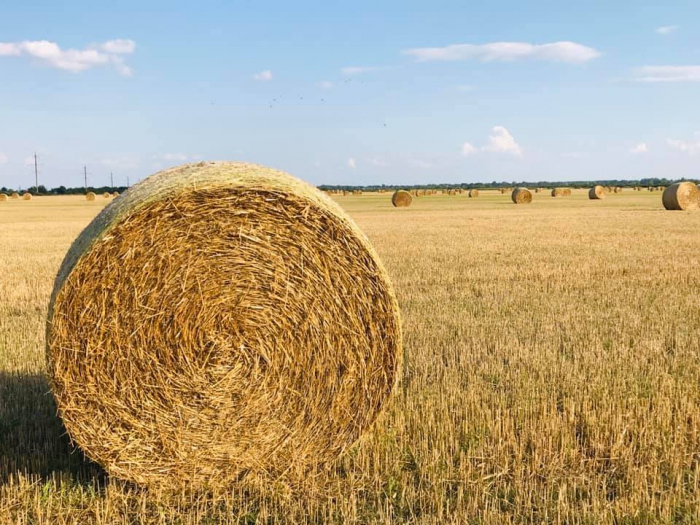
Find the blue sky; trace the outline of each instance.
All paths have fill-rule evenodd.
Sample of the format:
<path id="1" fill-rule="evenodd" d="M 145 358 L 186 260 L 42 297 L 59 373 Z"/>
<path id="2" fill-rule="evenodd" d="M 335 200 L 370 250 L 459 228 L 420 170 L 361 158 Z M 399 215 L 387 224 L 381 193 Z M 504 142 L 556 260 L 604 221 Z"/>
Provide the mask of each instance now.
<path id="1" fill-rule="evenodd" d="M 243 160 L 277 167 L 314 183 L 373 184 L 668 177 L 699 177 L 700 143 L 700 5 L 696 2 L 523 1 L 480 2 L 354 1 L 335 6 L 333 2 L 227 1 L 71 2 L 29 0 L 0 6 L 0 186 L 25 187 L 33 184 L 33 172 L 26 159 L 36 150 L 40 158 L 40 182 L 49 186 L 82 184 L 82 167 L 87 164 L 92 186 L 107 184 L 112 171 L 117 183 L 133 182 L 167 166 L 203 159 Z"/>

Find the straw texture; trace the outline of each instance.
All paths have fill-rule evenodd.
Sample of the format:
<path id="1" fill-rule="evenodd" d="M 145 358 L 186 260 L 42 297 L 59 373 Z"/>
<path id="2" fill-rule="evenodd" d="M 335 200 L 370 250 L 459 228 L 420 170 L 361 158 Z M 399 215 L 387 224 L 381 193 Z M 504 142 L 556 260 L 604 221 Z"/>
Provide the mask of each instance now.
<path id="1" fill-rule="evenodd" d="M 406 207 L 410 206 L 412 202 L 412 198 L 411 194 L 407 191 L 403 190 L 398 190 L 392 195 L 391 202 L 394 207 Z"/>
<path id="2" fill-rule="evenodd" d="M 517 188 L 513 190 L 511 197 L 514 203 L 519 204 L 531 203 L 532 199 L 532 193 L 528 189 L 524 188 Z"/>
<path id="3" fill-rule="evenodd" d="M 663 204 L 666 210 L 692 210 L 700 208 L 700 190 L 696 184 L 692 182 L 680 182 L 671 185 L 664 190 L 662 197 Z"/>
<path id="4" fill-rule="evenodd" d="M 103 210 L 73 244 L 57 275 L 47 322 L 47 358 L 53 393 L 69 435 L 111 474 L 144 485 L 164 487 L 221 487 L 245 479 L 247 475 L 298 476 L 337 457 L 375 421 L 396 384 L 402 356 L 399 310 L 389 278 L 367 238 L 334 201 L 316 189 L 284 173 L 257 165 L 221 162 L 185 165 L 158 173 L 130 189 Z"/>
<path id="5" fill-rule="evenodd" d="M 598 185 L 593 187 L 589 190 L 589 199 L 594 200 L 604 199 L 605 197 L 606 191 L 602 186 Z"/>

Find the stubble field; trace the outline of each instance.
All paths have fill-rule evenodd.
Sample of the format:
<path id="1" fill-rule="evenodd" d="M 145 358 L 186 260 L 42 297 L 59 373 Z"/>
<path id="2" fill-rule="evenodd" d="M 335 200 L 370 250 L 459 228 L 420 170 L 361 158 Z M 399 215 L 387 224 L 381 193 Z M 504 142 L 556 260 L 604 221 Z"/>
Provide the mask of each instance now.
<path id="1" fill-rule="evenodd" d="M 375 244 L 395 284 L 403 316 L 405 362 L 402 383 L 388 410 L 367 436 L 328 473 L 308 480 L 308 486 L 291 488 L 279 483 L 254 484 L 229 493 L 176 495 L 150 492 L 111 479 L 72 448 L 56 415 L 44 369 L 44 320 L 55 273 L 71 242 L 108 200 L 89 203 L 80 197 L 49 197 L 0 204 L 0 523 L 480 523 L 697 523 L 700 517 L 700 213 L 664 212 L 660 193 L 626 191 L 592 202 L 582 189 L 563 199 L 535 193 L 533 204 L 515 206 L 508 196 L 486 191 L 473 200 L 464 195 L 415 197 L 411 208 L 392 209 L 389 194 L 336 197 Z"/>

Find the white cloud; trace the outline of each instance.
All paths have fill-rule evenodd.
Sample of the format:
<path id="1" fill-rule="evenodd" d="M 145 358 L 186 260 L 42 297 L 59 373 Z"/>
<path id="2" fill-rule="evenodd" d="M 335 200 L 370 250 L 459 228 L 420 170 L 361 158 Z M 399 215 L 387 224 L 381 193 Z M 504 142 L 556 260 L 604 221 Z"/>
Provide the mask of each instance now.
<path id="1" fill-rule="evenodd" d="M 345 76 L 352 76 L 357 75 L 368 72 L 374 71 L 381 68 L 373 67 L 368 67 L 350 66 L 341 68 L 341 74 Z"/>
<path id="2" fill-rule="evenodd" d="M 4 164 L 8 162 L 9 159 L 7 155 L 2 152 L 0 152 L 0 164 Z"/>
<path id="3" fill-rule="evenodd" d="M 348 158 L 347 163 L 348 167 L 352 169 L 355 169 L 356 167 L 356 163 L 355 159 L 351 158 Z"/>
<path id="4" fill-rule="evenodd" d="M 630 149 L 630 153 L 635 154 L 639 154 L 646 153 L 650 150 L 648 150 L 648 146 L 646 143 L 642 142 L 643 143 L 639 143 Z"/>
<path id="5" fill-rule="evenodd" d="M 440 47 L 417 48 L 404 50 L 404 54 L 414 57 L 418 62 L 441 61 L 460 61 L 472 59 L 477 59 L 485 62 L 496 61 L 512 61 L 522 59 L 533 59 L 557 62 L 582 63 L 600 57 L 601 53 L 590 47 L 572 42 L 565 41 L 538 45 L 518 42 L 498 42 L 481 45 L 463 44 L 457 44 Z"/>
<path id="6" fill-rule="evenodd" d="M 495 126 L 492 130 L 492 135 L 489 136 L 489 144 L 482 148 L 483 151 L 497 153 L 506 153 L 518 156 L 522 156 L 522 150 L 508 130 L 501 126 Z"/>
<path id="7" fill-rule="evenodd" d="M 260 72 L 253 75 L 253 78 L 258 81 L 270 81 L 273 77 L 273 73 L 269 70 L 265 70 Z"/>
<path id="8" fill-rule="evenodd" d="M 389 163 L 381 159 L 377 158 L 370 158 L 368 161 L 370 164 L 376 167 L 380 167 L 384 168 L 385 167 L 389 167 L 390 165 Z"/>
<path id="9" fill-rule="evenodd" d="M 672 33 L 676 31 L 679 27 L 678 25 L 670 25 L 666 26 L 662 26 L 655 29 L 655 33 L 662 35 L 667 35 Z"/>
<path id="10" fill-rule="evenodd" d="M 634 71 L 634 80 L 641 82 L 700 82 L 700 66 L 695 65 L 691 66 L 645 66 L 638 68 Z"/>
<path id="11" fill-rule="evenodd" d="M 318 83 L 318 87 L 322 88 L 323 89 L 332 89 L 334 86 L 333 82 L 327 81 L 323 81 Z"/>
<path id="12" fill-rule="evenodd" d="M 104 51 L 111 54 L 133 54 L 136 48 L 136 44 L 133 40 L 125 39 L 116 39 L 114 40 L 108 41 L 102 44 L 100 48 Z"/>
<path id="13" fill-rule="evenodd" d="M 472 154 L 477 153 L 477 149 L 470 143 L 469 142 L 465 142 L 462 146 L 461 150 L 461 154 L 464 156 L 468 156 Z"/>
<path id="14" fill-rule="evenodd" d="M 471 85 L 459 85 L 455 88 L 459 91 L 462 92 L 470 92 L 474 90 L 475 90 L 475 86 Z"/>
<path id="15" fill-rule="evenodd" d="M 35 160 L 34 155 L 30 155 L 23 160 L 23 164 L 26 166 L 33 166 L 35 162 Z"/>
<path id="16" fill-rule="evenodd" d="M 696 138 L 687 141 L 672 139 L 667 139 L 667 145 L 673 149 L 686 153 L 693 155 L 700 152 L 700 133 L 696 133 Z"/>
<path id="17" fill-rule="evenodd" d="M 132 40 L 113 40 L 81 50 L 71 49 L 61 49 L 56 43 L 44 40 L 39 41 L 26 41 L 11 43 L 0 43 L 0 56 L 27 56 L 51 67 L 75 73 L 81 72 L 99 66 L 113 66 L 121 75 L 129 76 L 133 73 L 130 68 L 124 64 L 124 60 L 121 55 L 134 53 L 136 45 Z"/>
<path id="18" fill-rule="evenodd" d="M 433 167 L 434 165 L 432 162 L 419 159 L 409 159 L 409 164 L 410 164 L 417 167 L 425 169 L 429 169 Z"/>
<path id="19" fill-rule="evenodd" d="M 561 153 L 561 156 L 565 158 L 582 159 L 587 157 L 587 154 L 582 152 L 572 151 L 570 152 L 565 152 Z"/>

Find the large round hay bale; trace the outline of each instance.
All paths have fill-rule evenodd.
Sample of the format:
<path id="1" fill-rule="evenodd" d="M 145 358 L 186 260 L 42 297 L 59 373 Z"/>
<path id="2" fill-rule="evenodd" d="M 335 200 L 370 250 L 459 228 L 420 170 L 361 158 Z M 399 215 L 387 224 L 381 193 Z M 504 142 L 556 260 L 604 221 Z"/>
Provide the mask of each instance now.
<path id="1" fill-rule="evenodd" d="M 0 202 L 4 202 L 8 200 L 8 196 L 6 194 L 0 193 Z"/>
<path id="2" fill-rule="evenodd" d="M 412 202 L 412 198 L 411 194 L 407 191 L 403 190 L 397 190 L 392 196 L 391 201 L 394 207 L 406 207 L 410 206 Z"/>
<path id="3" fill-rule="evenodd" d="M 251 475 L 303 475 L 311 467 L 333 460 L 360 437 L 384 408 L 396 383 L 403 351 L 397 302 L 388 275 L 365 235 L 335 202 L 311 186 L 283 172 L 251 164 L 218 162 L 185 165 L 157 173 L 135 186 L 104 209 L 75 241 L 59 269 L 51 299 L 47 328 L 48 369 L 58 409 L 70 437 L 111 475 L 148 486 L 221 487 Z"/>
<path id="4" fill-rule="evenodd" d="M 14 199 L 19 199 L 19 194 L 15 192 L 14 191 L 11 195 L 11 198 Z"/>
<path id="5" fill-rule="evenodd" d="M 671 185 L 664 190 L 662 197 L 663 204 L 666 210 L 692 210 L 700 208 L 700 190 L 696 184 L 692 182 L 680 182 Z"/>
<path id="6" fill-rule="evenodd" d="M 555 188 L 551 190 L 551 196 L 554 197 L 560 197 L 564 195 L 564 190 L 561 188 Z"/>
<path id="7" fill-rule="evenodd" d="M 33 200 L 32 199 L 33 197 L 31 193 L 27 192 L 26 192 L 22 194 L 22 200 L 27 201 Z"/>
<path id="8" fill-rule="evenodd" d="M 94 201 L 96 198 L 96 196 L 94 192 L 90 192 L 86 193 L 85 197 L 87 201 Z"/>
<path id="9" fill-rule="evenodd" d="M 532 193 L 526 188 L 517 188 L 513 190 L 511 195 L 512 201 L 517 204 L 531 203 L 532 199 Z"/>
<path id="10" fill-rule="evenodd" d="M 477 189 L 470 189 L 468 193 L 468 197 L 471 198 L 475 198 L 479 196 L 479 190 Z"/>
<path id="11" fill-rule="evenodd" d="M 563 188 L 563 196 L 570 196 L 572 195 L 572 191 L 571 188 Z"/>
<path id="12" fill-rule="evenodd" d="M 596 185 L 589 190 L 589 199 L 594 200 L 604 199 L 605 198 L 606 190 L 601 186 L 600 185 Z"/>

